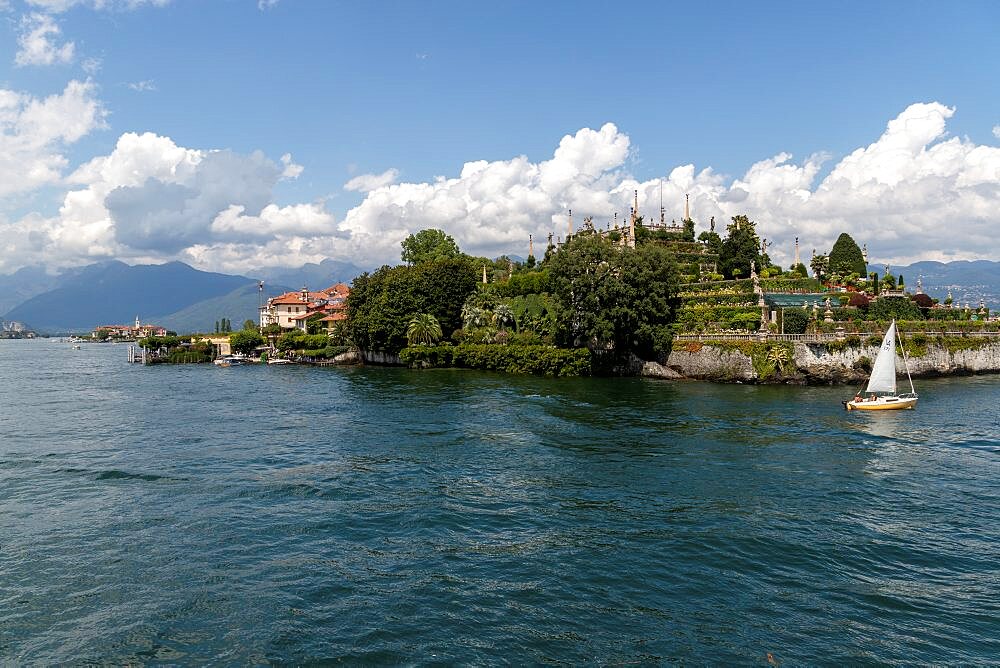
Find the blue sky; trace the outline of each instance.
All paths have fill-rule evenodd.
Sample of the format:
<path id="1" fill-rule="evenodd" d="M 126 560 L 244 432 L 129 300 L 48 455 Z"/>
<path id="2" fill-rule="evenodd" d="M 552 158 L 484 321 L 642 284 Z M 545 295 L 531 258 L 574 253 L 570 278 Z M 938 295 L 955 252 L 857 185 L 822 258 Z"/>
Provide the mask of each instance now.
<path id="1" fill-rule="evenodd" d="M 59 157 L 57 173 L 0 191 L 0 223 L 14 240 L 0 247 L 0 274 L 32 262 L 67 266 L 109 257 L 152 262 L 178 258 L 209 269 L 234 270 L 335 257 L 367 266 L 392 259 L 402 234 L 426 226 L 443 227 L 474 252 L 524 254 L 522 237 L 555 229 L 568 206 L 601 220 L 626 207 L 633 189 L 641 189 L 642 208 L 655 217 L 661 178 L 668 182 L 669 214 L 679 215 L 680 192 L 694 190 L 695 212 L 726 217 L 742 205 L 780 245 L 800 234 L 824 251 L 842 230 L 861 236 L 872 224 L 895 230 L 870 239 L 876 255 L 893 260 L 1000 257 L 1000 246 L 983 244 L 1000 221 L 987 212 L 1000 193 L 998 81 L 1000 5 L 993 3 L 707 3 L 696 6 L 662 3 L 347 3 L 298 0 L 0 0 L 0 89 L 17 96 L 21 124 L 8 123 L 0 155 L 23 163 L 31 101 L 64 95 L 71 80 L 88 86 L 60 111 L 81 118 L 77 105 L 91 105 L 93 118 L 73 135 L 41 140 L 43 158 Z M 908 167 L 875 156 L 851 171 L 840 161 L 861 149 L 888 156 L 887 124 L 911 109 L 899 125 L 916 128 Z M 169 141 L 197 165 L 212 150 L 230 151 L 234 160 L 178 178 L 161 163 L 172 150 L 144 133 Z M 972 230 L 969 244 L 935 238 L 933 220 L 956 215 Z M 954 138 L 962 150 L 939 150 L 931 163 L 953 160 L 930 184 L 919 155 Z M 102 157 L 139 176 L 81 174 L 79 167 Z M 831 204 L 854 197 L 879 199 L 880 205 L 846 211 Z M 89 213 L 66 214 L 67 196 L 90 197 Z M 783 153 L 791 157 L 762 167 L 758 184 L 747 178 L 754 165 Z M 543 168 L 565 136 L 572 140 L 563 159 Z M 123 148 L 118 141 L 131 132 L 150 145 Z M 114 189 L 124 189 L 117 208 L 99 206 Z M 927 202 L 945 196 L 949 208 L 928 213 Z M 383 175 L 345 190 L 345 182 L 363 175 Z M 487 162 L 463 179 L 463 165 L 477 161 Z M 159 167 L 134 161 L 156 151 Z M 149 231 L 149 243 L 123 243 Z M 693 164 L 691 179 L 672 171 Z M 918 211 L 927 219 L 904 227 Z M 441 175 L 455 183 L 434 186 Z"/>

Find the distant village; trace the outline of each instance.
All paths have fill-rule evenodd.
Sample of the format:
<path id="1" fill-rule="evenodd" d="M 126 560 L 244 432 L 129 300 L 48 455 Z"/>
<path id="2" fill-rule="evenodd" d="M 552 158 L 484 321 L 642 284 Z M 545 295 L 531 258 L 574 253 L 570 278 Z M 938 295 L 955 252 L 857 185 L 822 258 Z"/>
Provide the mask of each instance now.
<path id="1" fill-rule="evenodd" d="M 29 339 L 36 338 L 37 334 L 29 328 L 23 323 L 15 321 L 0 321 L 0 339 Z"/>

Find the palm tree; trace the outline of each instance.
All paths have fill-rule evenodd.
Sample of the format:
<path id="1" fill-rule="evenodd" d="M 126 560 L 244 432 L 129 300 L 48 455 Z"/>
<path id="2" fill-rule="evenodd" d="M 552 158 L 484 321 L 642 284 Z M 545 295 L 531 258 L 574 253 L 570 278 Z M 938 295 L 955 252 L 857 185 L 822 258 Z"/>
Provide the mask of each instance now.
<path id="1" fill-rule="evenodd" d="M 442 329 L 436 318 L 430 314 L 422 313 L 414 316 L 410 321 L 407 328 L 407 335 L 408 341 L 411 346 L 417 344 L 430 345 L 439 340 L 442 336 Z"/>
<path id="2" fill-rule="evenodd" d="M 828 256 L 821 254 L 813 257 L 810 263 L 810 267 L 814 273 L 814 277 L 818 279 L 827 274 L 829 270 L 829 261 Z"/>

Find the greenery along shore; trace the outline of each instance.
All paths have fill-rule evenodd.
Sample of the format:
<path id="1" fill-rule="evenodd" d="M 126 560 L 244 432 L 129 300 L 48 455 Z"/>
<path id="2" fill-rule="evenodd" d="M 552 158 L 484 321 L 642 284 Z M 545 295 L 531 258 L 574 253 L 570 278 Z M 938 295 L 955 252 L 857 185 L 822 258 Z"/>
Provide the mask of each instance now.
<path id="1" fill-rule="evenodd" d="M 271 325 L 260 330 L 250 321 L 229 336 L 233 351 L 249 355 L 265 344 L 278 355 L 310 361 L 330 360 L 349 350 L 359 350 L 368 360 L 422 367 L 458 367 L 560 376 L 571 375 L 636 373 L 646 362 L 665 364 L 672 351 L 689 351 L 677 339 L 755 334 L 769 336 L 810 332 L 816 336 L 880 332 L 891 317 L 899 320 L 901 332 L 980 332 L 996 326 L 985 322 L 987 311 L 941 307 L 919 290 L 914 296 L 902 293 L 903 277 L 867 275 L 862 251 L 849 236 L 843 233 L 829 254 L 812 257 L 813 279 L 801 262 L 786 271 L 772 264 L 751 220 L 737 215 L 727 227 L 725 239 L 711 230 L 696 237 L 692 220 L 678 226 L 646 225 L 636 216 L 633 228 L 598 230 L 587 219 L 581 229 L 557 246 L 549 243 L 542 258 L 516 262 L 506 256 L 494 259 L 464 255 L 451 237 L 438 229 L 423 230 L 402 241 L 402 263 L 356 277 L 347 300 L 346 316 L 329 334 L 318 331 L 319 322 L 307 323 L 307 332 Z M 169 350 L 164 361 L 202 361 L 212 352 L 194 339 L 181 350 L 177 341 L 146 340 L 144 344 Z M 765 293 L 822 297 L 832 290 L 833 303 L 827 302 L 822 316 L 817 307 L 773 307 L 765 302 Z M 761 344 L 767 350 L 753 356 L 756 366 L 786 368 L 790 359 L 788 344 L 776 340 Z"/>

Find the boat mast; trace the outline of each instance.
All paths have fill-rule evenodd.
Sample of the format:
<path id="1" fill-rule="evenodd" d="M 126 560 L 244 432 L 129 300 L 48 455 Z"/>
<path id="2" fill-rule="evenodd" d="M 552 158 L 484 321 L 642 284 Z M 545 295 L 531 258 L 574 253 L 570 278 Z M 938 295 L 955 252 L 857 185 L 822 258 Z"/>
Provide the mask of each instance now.
<path id="1" fill-rule="evenodd" d="M 911 389 L 911 393 L 915 393 L 915 389 L 912 382 L 912 378 L 909 371 L 907 357 L 905 349 L 902 342 L 901 334 L 898 328 L 896 330 L 896 335 L 899 342 L 900 348 L 902 352 L 902 356 L 904 361 L 904 368 L 906 371 L 908 379 Z M 893 318 L 893 324 L 895 324 L 895 320 Z"/>

